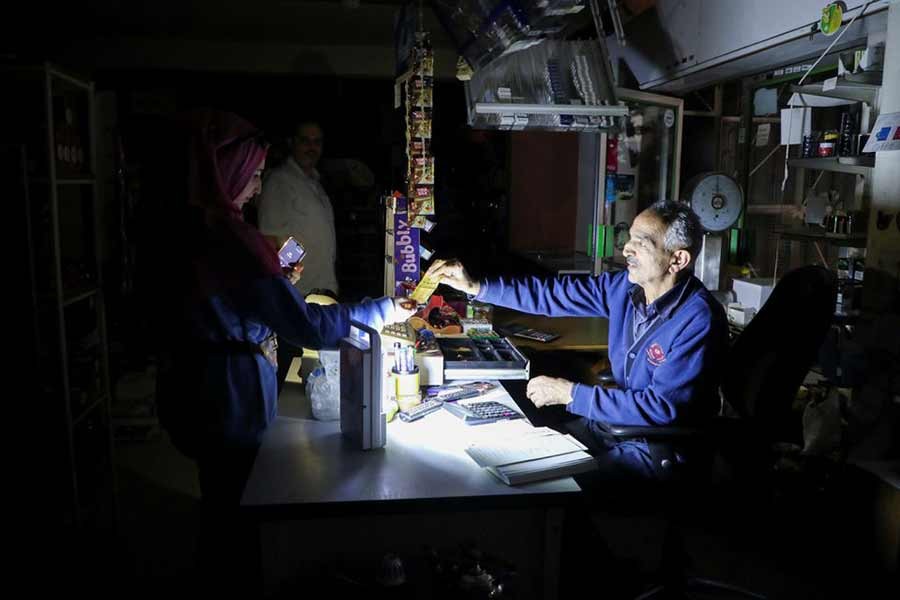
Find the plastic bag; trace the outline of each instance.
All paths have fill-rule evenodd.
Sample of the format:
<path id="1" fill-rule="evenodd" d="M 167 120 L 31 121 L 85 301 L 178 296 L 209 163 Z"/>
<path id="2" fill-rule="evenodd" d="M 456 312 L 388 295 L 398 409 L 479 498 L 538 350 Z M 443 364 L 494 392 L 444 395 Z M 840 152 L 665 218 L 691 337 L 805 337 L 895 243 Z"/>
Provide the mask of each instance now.
<path id="1" fill-rule="evenodd" d="M 325 421 L 336 420 L 340 418 L 340 361 L 339 350 L 319 350 L 319 366 L 307 377 L 306 392 L 311 404 L 314 419 Z"/>
<path id="2" fill-rule="evenodd" d="M 842 434 L 842 429 L 840 403 L 840 395 L 837 388 L 831 388 L 824 398 L 811 400 L 805 407 L 802 418 L 804 444 L 803 455 L 827 455 L 840 449 Z"/>

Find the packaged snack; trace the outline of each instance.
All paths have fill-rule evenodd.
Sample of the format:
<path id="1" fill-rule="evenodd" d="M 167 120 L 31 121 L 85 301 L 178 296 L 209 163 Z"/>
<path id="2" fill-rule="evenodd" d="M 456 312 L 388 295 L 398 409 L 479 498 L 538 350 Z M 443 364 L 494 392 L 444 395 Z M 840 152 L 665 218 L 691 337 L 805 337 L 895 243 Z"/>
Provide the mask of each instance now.
<path id="1" fill-rule="evenodd" d="M 419 157 L 415 157 L 412 159 L 413 169 L 413 182 L 417 185 L 434 185 L 434 158 Z"/>

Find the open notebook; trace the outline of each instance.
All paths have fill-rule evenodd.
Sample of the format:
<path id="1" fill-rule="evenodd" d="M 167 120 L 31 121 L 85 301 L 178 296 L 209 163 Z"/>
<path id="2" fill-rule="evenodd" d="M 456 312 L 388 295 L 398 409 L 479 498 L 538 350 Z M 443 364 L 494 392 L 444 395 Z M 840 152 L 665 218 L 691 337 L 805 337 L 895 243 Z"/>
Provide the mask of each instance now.
<path id="1" fill-rule="evenodd" d="M 586 452 L 587 448 L 570 435 L 564 435 L 547 428 L 537 428 L 527 433 L 488 441 L 484 440 L 470 446 L 466 451 L 475 462 L 508 485 L 516 485 L 536 481 L 574 475 L 597 469 L 596 464 L 592 456 Z"/>

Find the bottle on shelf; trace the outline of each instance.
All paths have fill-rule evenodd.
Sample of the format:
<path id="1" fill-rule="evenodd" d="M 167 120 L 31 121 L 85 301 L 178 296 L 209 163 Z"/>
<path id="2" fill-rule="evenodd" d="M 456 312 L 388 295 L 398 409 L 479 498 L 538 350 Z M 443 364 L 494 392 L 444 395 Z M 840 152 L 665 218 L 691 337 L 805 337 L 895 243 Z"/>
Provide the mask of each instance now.
<path id="1" fill-rule="evenodd" d="M 850 259 L 845 257 L 839 257 L 837 263 L 837 275 L 839 280 L 842 281 L 850 279 Z"/>
<path id="2" fill-rule="evenodd" d="M 858 256 L 853 259 L 852 268 L 852 277 L 854 281 L 861 284 L 864 280 L 865 260 L 865 256 Z"/>
<path id="3" fill-rule="evenodd" d="M 55 97 L 53 102 L 54 110 L 54 145 L 55 153 L 56 173 L 58 177 L 64 177 L 68 174 L 69 164 L 69 154 L 68 131 L 66 115 L 67 109 L 66 103 L 64 97 Z"/>
<path id="4" fill-rule="evenodd" d="M 70 171 L 74 176 L 83 172 L 84 162 L 84 152 L 75 114 L 73 109 L 70 105 L 66 110 L 66 119 L 70 145 L 69 146 L 69 155 Z"/>
<path id="5" fill-rule="evenodd" d="M 856 154 L 854 146 L 854 134 L 856 129 L 853 117 L 849 111 L 846 111 L 841 114 L 841 120 L 839 133 L 838 156 L 852 156 Z"/>

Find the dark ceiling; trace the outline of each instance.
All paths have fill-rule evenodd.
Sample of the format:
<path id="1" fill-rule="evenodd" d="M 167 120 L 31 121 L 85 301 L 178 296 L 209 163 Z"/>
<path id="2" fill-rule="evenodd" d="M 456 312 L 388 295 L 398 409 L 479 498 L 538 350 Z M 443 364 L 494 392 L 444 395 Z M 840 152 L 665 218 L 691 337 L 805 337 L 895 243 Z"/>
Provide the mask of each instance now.
<path id="1" fill-rule="evenodd" d="M 393 42 L 393 23 L 398 10 L 406 2 L 394 0 L 256 0 L 252 2 L 233 0 L 85 0 L 51 7 L 42 2 L 25 5 L 22 10 L 32 13 L 32 17 L 24 16 L 14 22 L 4 19 L 15 37 L 62 39 L 67 41 L 111 37 L 134 37 L 247 42 L 273 42 L 306 45 L 346 45 L 391 46 Z M 438 47 L 450 47 L 450 42 L 425 1 L 422 13 L 426 29 L 432 32 L 433 42 Z"/>

